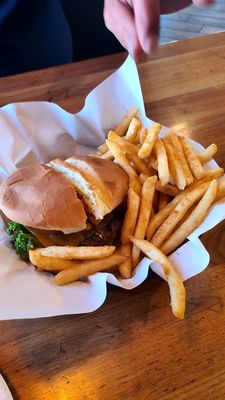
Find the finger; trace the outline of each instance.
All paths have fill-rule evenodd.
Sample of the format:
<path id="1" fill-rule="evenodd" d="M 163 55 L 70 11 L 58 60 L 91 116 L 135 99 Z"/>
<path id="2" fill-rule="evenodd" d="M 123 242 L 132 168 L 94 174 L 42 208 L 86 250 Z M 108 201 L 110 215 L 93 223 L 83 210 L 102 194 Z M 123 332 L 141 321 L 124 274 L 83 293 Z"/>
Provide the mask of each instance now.
<path id="1" fill-rule="evenodd" d="M 213 0 L 192 0 L 195 5 L 199 7 L 204 7 L 213 5 L 216 2 Z"/>
<path id="2" fill-rule="evenodd" d="M 104 18 L 106 26 L 117 38 L 124 48 L 128 50 L 132 57 L 138 62 L 144 53 L 142 48 L 139 42 L 135 24 L 134 17 L 132 10 L 127 3 L 117 0 L 105 0 L 104 7 Z"/>
<path id="3" fill-rule="evenodd" d="M 136 28 L 139 41 L 141 46 L 146 54 L 153 53 L 156 49 L 158 44 L 158 40 L 160 20 L 160 5 L 159 0 L 133 0 L 133 6 L 135 21 Z"/>

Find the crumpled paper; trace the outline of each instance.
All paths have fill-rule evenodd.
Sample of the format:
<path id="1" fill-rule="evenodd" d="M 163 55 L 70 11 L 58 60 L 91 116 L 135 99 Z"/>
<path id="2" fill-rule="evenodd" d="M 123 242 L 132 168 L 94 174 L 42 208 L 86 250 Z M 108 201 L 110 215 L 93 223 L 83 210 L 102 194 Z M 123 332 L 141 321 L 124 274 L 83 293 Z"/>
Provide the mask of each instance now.
<path id="1" fill-rule="evenodd" d="M 139 110 L 139 116 L 145 126 L 149 126 L 154 122 L 146 117 L 142 93 L 136 66 L 133 60 L 129 56 L 124 64 L 116 71 L 87 95 L 83 109 L 74 116 L 53 103 L 43 102 L 31 102 L 10 104 L 0 109 L 0 182 L 19 166 L 31 164 L 36 161 L 47 162 L 56 157 L 64 159 L 74 154 L 86 154 L 104 142 L 108 130 L 116 126 L 130 108 L 136 106 Z M 12 249 L 2 220 L 0 217 L 0 319 L 32 318 L 68 314 L 88 313 L 97 309 L 103 304 L 107 295 L 107 283 L 126 289 L 132 289 L 141 284 L 148 275 L 149 267 L 165 280 L 163 272 L 160 266 L 145 257 L 136 268 L 134 275 L 130 280 L 118 279 L 110 273 L 97 273 L 89 277 L 88 282 L 77 282 L 64 286 L 56 286 L 53 282 L 53 277 L 48 273 L 37 272 L 34 267 L 19 260 L 15 253 Z M 209 263 L 209 254 L 199 239 L 201 234 L 212 228 L 225 218 L 225 202 L 220 201 L 211 208 L 209 214 L 199 228 L 189 236 L 189 240 L 169 257 L 180 276 L 185 280 L 203 271 Z M 211 161 L 206 165 L 206 169 L 217 168 L 215 161 Z M 201 145 L 191 141 L 192 145 L 200 152 L 204 149 Z M 163 136 L 168 128 L 163 128 L 161 135 Z"/>

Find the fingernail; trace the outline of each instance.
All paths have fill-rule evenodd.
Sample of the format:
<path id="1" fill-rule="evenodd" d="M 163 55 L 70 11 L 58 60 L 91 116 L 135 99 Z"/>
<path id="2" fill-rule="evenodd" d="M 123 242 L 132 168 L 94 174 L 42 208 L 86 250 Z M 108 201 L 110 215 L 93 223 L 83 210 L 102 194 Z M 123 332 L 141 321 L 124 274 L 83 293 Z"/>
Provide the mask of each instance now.
<path id="1" fill-rule="evenodd" d="M 143 44 L 143 49 L 146 54 L 154 54 L 158 46 L 158 38 L 157 34 L 153 33 L 146 37 Z"/>

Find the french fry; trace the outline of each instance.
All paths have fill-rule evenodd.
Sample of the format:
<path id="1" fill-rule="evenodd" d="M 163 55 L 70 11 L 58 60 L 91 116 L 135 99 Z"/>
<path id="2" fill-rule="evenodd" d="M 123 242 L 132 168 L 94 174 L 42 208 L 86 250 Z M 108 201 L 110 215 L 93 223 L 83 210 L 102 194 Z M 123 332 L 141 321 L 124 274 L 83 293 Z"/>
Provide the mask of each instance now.
<path id="1" fill-rule="evenodd" d="M 162 126 L 160 124 L 156 123 L 149 128 L 148 128 L 146 137 L 143 144 L 142 145 L 138 152 L 138 154 L 139 158 L 143 159 L 149 157 L 155 144 Z"/>
<path id="2" fill-rule="evenodd" d="M 132 273 L 132 260 L 131 255 L 132 247 L 131 243 L 127 243 L 129 244 L 122 245 L 120 249 L 120 254 L 122 254 L 128 257 L 127 260 L 126 260 L 118 266 L 120 274 L 123 278 L 129 279 L 131 277 Z"/>
<path id="3" fill-rule="evenodd" d="M 140 130 L 138 135 L 139 143 L 142 145 L 144 142 L 147 135 L 147 129 L 146 129 L 142 126 Z"/>
<path id="4" fill-rule="evenodd" d="M 156 214 L 155 215 L 151 220 L 149 225 L 147 229 L 147 239 L 150 240 L 158 228 L 173 210 L 176 206 L 182 199 L 185 195 L 199 185 L 205 182 L 215 179 L 223 174 L 223 170 L 222 168 L 218 168 L 210 171 L 205 172 L 205 173 L 202 179 L 198 181 L 195 181 L 183 191 L 182 191 L 178 194 L 174 198 L 166 207 Z M 157 191 L 158 182 L 156 184 L 156 189 Z"/>
<path id="5" fill-rule="evenodd" d="M 88 156 L 100 158 L 100 156 L 103 154 L 99 152 L 95 152 L 97 153 L 92 153 L 88 154 Z"/>
<path id="6" fill-rule="evenodd" d="M 171 200 L 171 197 L 168 195 L 162 192 L 160 192 L 159 195 L 158 210 L 159 211 L 163 209 Z"/>
<path id="7" fill-rule="evenodd" d="M 158 181 L 156 184 L 156 190 L 160 192 L 164 193 L 170 196 L 174 197 L 180 193 L 181 191 L 176 187 L 170 184 L 168 184 L 164 186 L 162 186 L 162 184 Z"/>
<path id="8" fill-rule="evenodd" d="M 182 166 L 183 170 L 186 180 L 186 185 L 189 186 L 194 180 L 192 173 L 186 158 L 181 144 L 179 140 L 177 135 L 174 132 L 170 131 L 167 135 L 167 136 L 171 142 L 172 145 L 174 149 L 176 156 L 179 161 L 181 166 Z"/>
<path id="9" fill-rule="evenodd" d="M 176 230 L 172 234 L 164 243 L 161 248 L 161 249 L 164 254 L 168 254 L 180 246 L 183 242 L 201 223 L 205 217 L 211 204 L 212 204 L 215 199 L 217 191 L 217 183 L 214 179 L 210 184 L 206 192 L 194 210 L 184 223 Z"/>
<path id="10" fill-rule="evenodd" d="M 149 168 L 146 162 L 138 157 L 136 154 L 132 153 L 127 153 L 127 155 L 126 155 L 129 161 L 133 163 L 134 166 L 139 173 L 146 174 L 147 176 L 151 176 L 155 174 L 155 171 L 151 168 Z"/>
<path id="11" fill-rule="evenodd" d="M 138 110 L 136 107 L 131 109 L 128 112 L 116 128 L 115 130 L 116 134 L 120 136 L 124 136 L 126 133 L 130 123 L 131 119 L 137 115 Z"/>
<path id="12" fill-rule="evenodd" d="M 202 183 L 203 183 L 203 179 L 201 182 L 200 180 L 198 184 L 194 183 L 188 187 L 183 191 L 182 191 L 176 195 L 173 199 L 165 208 L 161 210 L 156 214 L 154 216 L 151 220 L 147 229 L 147 239 L 150 240 L 158 228 L 174 209 L 178 203 L 182 200 L 184 196 L 196 186 Z M 156 191 L 157 189 L 158 183 L 157 181 L 156 186 Z"/>
<path id="13" fill-rule="evenodd" d="M 108 140 L 109 140 L 116 143 L 116 144 L 120 146 L 125 153 L 129 153 L 137 155 L 138 153 L 138 147 L 135 145 L 131 143 L 130 143 L 123 138 L 119 136 L 114 132 L 113 131 L 109 131 L 108 136 Z"/>
<path id="14" fill-rule="evenodd" d="M 186 186 L 186 179 L 182 166 L 179 161 L 179 159 L 175 153 L 175 152 L 172 146 L 168 140 L 164 139 L 163 142 L 166 149 L 168 160 L 169 165 L 169 169 L 174 181 L 175 185 L 181 190 L 183 190 Z"/>
<path id="15" fill-rule="evenodd" d="M 154 211 L 158 212 L 159 196 L 160 192 L 159 192 L 155 190 L 152 203 L 152 207 L 154 210 Z"/>
<path id="16" fill-rule="evenodd" d="M 224 196 L 225 198 L 225 176 L 224 176 L 218 181 L 217 192 L 216 199 L 215 199 L 216 201 L 221 200 Z"/>
<path id="17" fill-rule="evenodd" d="M 173 210 L 176 206 L 176 205 L 179 200 L 178 198 L 182 199 L 181 198 L 183 197 L 183 193 L 181 193 L 172 200 L 168 205 L 153 216 L 150 221 L 147 230 L 147 235 L 146 235 L 148 240 L 151 240 L 152 237 L 158 228 Z"/>
<path id="18" fill-rule="evenodd" d="M 115 253 L 105 258 L 97 260 L 82 261 L 78 263 L 73 267 L 68 268 L 61 271 L 55 276 L 54 280 L 57 285 L 62 285 L 70 283 L 86 277 L 100 271 L 105 271 L 116 265 L 120 264 L 125 261 L 127 257 L 121 254 Z"/>
<path id="19" fill-rule="evenodd" d="M 37 249 L 36 251 L 43 256 L 52 257 L 57 257 L 61 259 L 68 260 L 83 260 L 98 259 L 106 257 L 114 253 L 117 247 L 113 246 L 82 246 L 78 247 L 72 246 L 50 246 L 43 248 Z"/>
<path id="20" fill-rule="evenodd" d="M 194 204 L 186 213 L 184 217 L 180 220 L 176 226 L 176 230 L 177 229 L 184 223 L 194 210 L 196 206 L 196 204 Z"/>
<path id="21" fill-rule="evenodd" d="M 201 179 L 204 174 L 204 171 L 202 167 L 201 163 L 198 158 L 191 146 L 186 138 L 182 137 L 179 137 L 180 142 L 184 151 L 185 155 L 191 170 L 196 179 Z"/>
<path id="22" fill-rule="evenodd" d="M 206 163 L 215 155 L 217 151 L 217 147 L 216 144 L 211 144 L 200 154 L 198 154 L 198 158 L 202 165 Z"/>
<path id="23" fill-rule="evenodd" d="M 29 258 L 31 263 L 35 266 L 42 270 L 51 271 L 60 271 L 71 267 L 75 267 L 78 263 L 77 261 L 64 260 L 58 257 L 51 257 L 43 256 L 39 253 L 38 249 L 34 249 L 36 250 L 29 250 Z"/>
<path id="24" fill-rule="evenodd" d="M 136 172 L 129 162 L 122 150 L 118 144 L 109 140 L 106 140 L 107 145 L 109 149 L 113 155 L 116 161 L 124 170 L 127 174 L 129 177 L 129 186 L 132 187 L 137 194 L 140 194 L 141 190 L 141 186 Z"/>
<path id="25" fill-rule="evenodd" d="M 110 150 L 106 151 L 108 152 L 103 153 L 100 157 L 107 160 L 112 161 L 114 158 Z"/>
<path id="26" fill-rule="evenodd" d="M 188 193 L 183 198 L 177 205 L 171 213 L 158 229 L 152 238 L 151 243 L 160 248 L 163 243 L 171 234 L 178 224 L 183 218 L 187 213 L 190 208 L 202 197 L 208 188 L 211 182 L 207 182 L 198 186 Z"/>
<path id="27" fill-rule="evenodd" d="M 181 279 L 175 271 L 172 266 L 167 257 L 157 248 L 152 244 L 145 240 L 138 240 L 131 236 L 131 241 L 149 258 L 155 262 L 161 265 L 165 275 L 167 281 L 169 286 L 171 301 L 171 306 L 173 313 L 177 318 L 182 319 L 184 318 L 186 298 L 186 293 L 185 288 Z"/>
<path id="28" fill-rule="evenodd" d="M 142 186 L 147 178 L 148 180 L 149 175 L 142 173 L 139 175 L 139 180 L 141 184 Z"/>
<path id="29" fill-rule="evenodd" d="M 158 171 L 158 162 L 156 158 L 151 156 L 151 157 L 150 159 L 146 159 L 147 162 L 149 162 L 149 165 L 156 171 Z"/>
<path id="30" fill-rule="evenodd" d="M 152 204 L 155 190 L 155 186 L 157 179 L 156 175 L 152 177 L 149 177 L 144 183 L 142 189 L 140 205 L 136 228 L 135 229 L 134 237 L 138 239 L 144 239 L 149 221 L 151 213 Z M 137 264 L 139 259 L 140 252 L 139 248 L 134 245 L 132 251 L 132 260 L 134 268 Z"/>
<path id="31" fill-rule="evenodd" d="M 121 231 L 121 243 L 124 245 L 129 243 L 129 236 L 134 234 L 137 220 L 138 213 L 140 202 L 140 198 L 132 188 L 128 188 L 127 204 L 127 208 L 126 212 Z"/>
<path id="32" fill-rule="evenodd" d="M 162 140 L 158 138 L 156 141 L 155 145 L 155 149 L 158 163 L 158 171 L 159 179 L 161 183 L 162 186 L 164 186 L 168 184 L 170 180 L 170 175 L 169 171 L 168 160 L 165 147 Z"/>
<path id="33" fill-rule="evenodd" d="M 215 168 L 217 169 L 213 169 L 208 171 L 204 171 L 204 172 L 203 176 L 201 180 L 198 181 L 200 182 L 204 182 L 208 180 L 211 180 L 216 179 L 216 178 L 221 176 L 224 172 L 223 168 Z"/>
<path id="34" fill-rule="evenodd" d="M 97 147 L 98 152 L 100 152 L 102 154 L 106 153 L 108 150 L 108 148 L 106 143 L 103 143 L 103 144 Z"/>
<path id="35" fill-rule="evenodd" d="M 141 123 L 140 122 L 137 118 L 133 117 L 129 125 L 127 132 L 125 136 L 125 139 L 131 143 L 135 143 L 138 132 L 141 127 Z"/>
<path id="36" fill-rule="evenodd" d="M 175 183 L 172 175 L 170 172 L 170 179 L 169 184 L 177 188 L 179 190 L 177 187 L 178 186 L 175 186 Z"/>
<path id="37" fill-rule="evenodd" d="M 151 211 L 150 219 L 155 215 L 155 211 L 153 205 Z"/>

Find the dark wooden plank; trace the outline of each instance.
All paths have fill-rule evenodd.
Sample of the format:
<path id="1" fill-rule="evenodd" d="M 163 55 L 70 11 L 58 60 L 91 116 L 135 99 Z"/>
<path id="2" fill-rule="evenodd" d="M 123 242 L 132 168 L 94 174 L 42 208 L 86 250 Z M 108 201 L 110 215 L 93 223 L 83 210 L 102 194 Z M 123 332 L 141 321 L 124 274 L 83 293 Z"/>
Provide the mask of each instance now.
<path id="1" fill-rule="evenodd" d="M 161 35 L 163 35 L 163 32 L 167 34 L 167 32 L 169 36 L 172 29 L 175 36 L 176 34 L 176 32 L 179 31 L 185 31 L 185 33 L 187 32 L 196 33 L 200 32 L 204 24 L 205 23 L 200 23 L 194 22 L 194 23 L 187 21 L 180 21 L 173 19 L 168 18 L 163 20 L 162 19 L 161 30 Z"/>
<path id="2" fill-rule="evenodd" d="M 225 30 L 225 17 L 223 18 L 215 18 L 198 15 L 189 15 L 188 23 L 189 22 L 196 23 L 204 25 L 214 26 L 218 28 L 218 30 L 220 29 Z"/>
<path id="3" fill-rule="evenodd" d="M 221 32 L 225 29 L 221 28 L 217 27 L 219 26 L 204 25 L 200 31 L 200 35 L 210 34 L 214 33 Z"/>
<path id="4" fill-rule="evenodd" d="M 176 29 L 174 30 L 172 26 L 170 27 L 165 27 L 167 28 L 162 27 L 160 31 L 160 34 L 163 36 L 168 36 L 172 38 L 174 39 L 172 40 L 180 40 L 194 37 L 196 34 L 196 32 L 190 31 L 184 29 L 180 30 L 181 29 Z M 200 27 L 201 30 L 202 26 L 197 26 Z"/>
<path id="5" fill-rule="evenodd" d="M 179 22 L 183 21 L 187 21 L 191 15 L 191 14 L 179 12 L 174 13 L 161 15 L 161 22 L 163 25 L 164 21 L 179 21 Z"/>
<path id="6" fill-rule="evenodd" d="M 218 0 L 212 7 L 198 8 L 193 5 L 187 8 L 176 13 L 171 14 L 161 17 L 161 24 L 162 30 L 161 37 L 161 43 L 166 41 L 167 37 L 169 42 L 172 38 L 178 40 L 191 37 L 195 37 L 200 31 L 200 34 L 209 34 L 225 30 L 225 4 L 223 0 Z M 179 31 L 187 31 L 186 36 Z M 198 25 L 202 25 L 201 29 Z M 174 32 L 170 32 L 171 28 Z M 192 36 L 191 34 L 187 32 L 192 32 Z"/>

